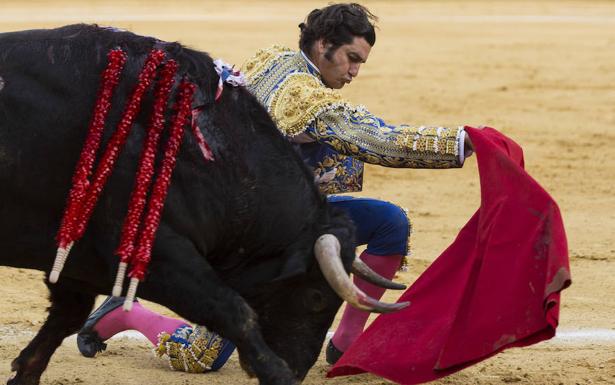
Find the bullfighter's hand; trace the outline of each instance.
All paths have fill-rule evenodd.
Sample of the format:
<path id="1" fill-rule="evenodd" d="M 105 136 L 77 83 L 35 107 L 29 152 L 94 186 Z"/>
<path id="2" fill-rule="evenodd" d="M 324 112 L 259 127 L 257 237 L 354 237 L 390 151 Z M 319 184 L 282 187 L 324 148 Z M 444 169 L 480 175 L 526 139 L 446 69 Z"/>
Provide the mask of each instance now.
<path id="1" fill-rule="evenodd" d="M 465 158 L 467 158 L 471 156 L 474 152 L 474 146 L 469 136 L 466 131 L 466 135 L 464 137 L 464 154 Z M 482 125 L 477 127 L 477 129 L 482 130 L 487 126 L 482 126 Z"/>
<path id="2" fill-rule="evenodd" d="M 466 132 L 466 135 L 464 137 L 464 154 L 465 158 L 466 158 L 470 157 L 473 153 L 474 151 L 474 147 L 469 135 Z"/>

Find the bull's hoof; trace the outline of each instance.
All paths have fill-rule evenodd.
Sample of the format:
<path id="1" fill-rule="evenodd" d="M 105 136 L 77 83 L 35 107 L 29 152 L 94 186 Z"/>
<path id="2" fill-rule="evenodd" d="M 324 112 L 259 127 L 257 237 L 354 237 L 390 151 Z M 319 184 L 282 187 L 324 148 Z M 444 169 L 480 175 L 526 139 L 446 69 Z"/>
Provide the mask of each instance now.
<path id="1" fill-rule="evenodd" d="M 78 333 L 77 338 L 77 345 L 81 354 L 86 357 L 94 357 L 97 353 L 105 350 L 107 346 L 94 329 L 95 326 L 105 315 L 121 306 L 124 302 L 124 297 L 108 297 L 88 318 Z"/>
<path id="2" fill-rule="evenodd" d="M 18 372 L 14 372 L 9 378 L 7 382 L 7 385 L 39 385 L 40 381 L 40 375 L 38 376 L 26 376 Z"/>
<path id="3" fill-rule="evenodd" d="M 300 382 L 295 378 L 293 377 L 291 378 L 284 379 L 280 378 L 276 378 L 275 380 L 271 380 L 259 381 L 259 385 L 300 385 Z"/>
<path id="4" fill-rule="evenodd" d="M 301 381 L 299 381 L 292 371 L 289 370 L 285 363 L 284 367 L 281 367 L 273 370 L 265 376 L 259 376 L 259 385 L 299 385 Z"/>
<path id="5" fill-rule="evenodd" d="M 11 371 L 13 372 L 17 372 L 20 368 L 21 367 L 20 358 L 18 357 L 11 362 Z"/>
<path id="6" fill-rule="evenodd" d="M 300 381 L 299 381 L 294 377 L 284 378 L 280 376 L 277 376 L 279 377 L 264 379 L 259 379 L 259 385 L 300 385 Z"/>
<path id="7" fill-rule="evenodd" d="M 28 364 L 27 366 L 28 359 L 25 357 L 29 357 L 30 348 L 28 347 L 23 350 L 11 363 L 11 370 L 12 372 L 7 381 L 7 385 L 38 385 L 40 381 L 40 377 L 41 373 L 35 374 L 27 374 Z"/>

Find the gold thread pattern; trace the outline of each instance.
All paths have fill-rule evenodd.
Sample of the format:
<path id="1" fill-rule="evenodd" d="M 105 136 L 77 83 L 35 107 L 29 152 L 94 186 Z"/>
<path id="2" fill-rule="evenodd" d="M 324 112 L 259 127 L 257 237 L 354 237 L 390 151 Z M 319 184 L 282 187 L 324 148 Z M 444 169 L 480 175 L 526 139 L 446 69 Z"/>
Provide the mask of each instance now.
<path id="1" fill-rule="evenodd" d="M 277 124 L 279 129 L 286 135 L 291 137 L 299 134 L 305 131 L 310 123 L 314 121 L 318 113 L 329 106 L 342 102 L 341 96 L 336 92 L 323 87 L 322 83 L 312 75 L 301 73 L 294 73 L 287 76 L 280 85 L 277 91 L 271 100 L 269 111 L 274 120 Z"/>
<path id="2" fill-rule="evenodd" d="M 391 167 L 424 168 L 444 168 L 461 167 L 458 150 L 461 128 L 430 127 L 390 126 L 361 107 L 352 109 L 345 105 L 337 105 L 332 108 L 323 110 L 317 117 L 316 124 L 308 128 L 307 133 L 311 135 L 320 143 L 328 144 L 341 154 L 353 157 L 365 162 Z"/>
<path id="3" fill-rule="evenodd" d="M 321 190 L 327 193 L 361 191 L 364 162 L 392 167 L 429 168 L 444 168 L 461 167 L 459 156 L 461 128 L 397 126 L 387 124 L 361 106 L 354 106 L 344 100 L 337 91 L 328 88 L 322 83 L 319 72 L 305 60 L 301 53 L 281 46 L 274 46 L 258 52 L 242 66 L 248 82 L 248 88 L 267 109 L 283 134 L 291 138 L 304 133 L 324 147 L 330 148 L 339 153 L 333 156 L 327 151 L 319 152 L 320 159 L 310 159 L 305 162 L 313 167 L 317 178 L 334 168 L 324 166 L 325 161 L 336 162 L 335 177 L 320 185 Z"/>
<path id="4" fill-rule="evenodd" d="M 314 175 L 319 179 L 328 172 L 335 171 L 335 177 L 327 183 L 319 183 L 318 187 L 323 194 L 335 194 L 343 192 L 354 192 L 361 191 L 362 187 L 363 175 L 364 170 L 363 163 L 352 158 L 343 155 L 332 153 L 331 155 L 327 155 L 319 162 L 314 166 Z"/>
<path id="5" fill-rule="evenodd" d="M 197 326 L 193 328 L 188 326 L 179 328 L 171 335 L 165 332 L 161 333 L 158 337 L 158 344 L 154 351 L 157 356 L 163 358 L 165 355 L 172 370 L 183 371 L 191 373 L 199 373 L 210 371 L 214 362 L 219 355 L 222 348 L 223 339 L 218 335 L 209 331 L 204 326 Z"/>

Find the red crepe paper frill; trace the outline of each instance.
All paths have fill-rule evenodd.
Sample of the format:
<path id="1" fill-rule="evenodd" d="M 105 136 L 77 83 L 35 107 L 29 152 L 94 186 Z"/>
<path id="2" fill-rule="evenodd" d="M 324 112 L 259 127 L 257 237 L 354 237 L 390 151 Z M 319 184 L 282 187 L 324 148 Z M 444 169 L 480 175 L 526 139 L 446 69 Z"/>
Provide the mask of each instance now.
<path id="1" fill-rule="evenodd" d="M 184 80 L 180 84 L 169 136 L 159 170 L 147 203 L 148 192 L 152 183 L 158 145 L 165 122 L 165 114 L 178 68 L 177 61 L 169 60 L 163 66 L 154 94 L 153 109 L 141 155 L 127 214 L 123 224 L 120 240 L 116 253 L 121 259 L 112 295 L 120 295 L 127 265 L 132 265 L 130 286 L 126 295 L 125 310 L 130 310 L 138 282 L 143 279 L 151 258 L 152 247 L 181 143 L 184 128 L 191 118 L 193 133 L 206 160 L 213 161 L 213 155 L 196 123 L 200 110 L 192 111 L 191 107 L 196 85 Z M 109 63 L 102 75 L 101 84 L 88 134 L 72 179 L 73 183 L 57 238 L 59 247 L 49 279 L 51 283 L 56 282 L 73 243 L 82 237 L 91 216 L 108 178 L 127 139 L 133 124 L 140 111 L 143 97 L 154 81 L 161 63 L 165 60 L 165 53 L 160 50 L 151 50 L 138 77 L 138 82 L 125 108 L 117 128 L 111 137 L 91 179 L 92 170 L 110 108 L 112 95 L 119 82 L 120 74 L 126 62 L 126 56 L 120 49 L 109 51 Z"/>
<path id="2" fill-rule="evenodd" d="M 108 60 L 107 68 L 103 71 L 101 84 L 95 104 L 92 119 L 89 126 L 88 133 L 72 178 L 73 185 L 70 191 L 63 218 L 57 236 L 58 247 L 65 248 L 74 240 L 72 235 L 80 216 L 81 206 L 90 183 L 90 178 L 96 154 L 99 147 L 106 119 L 111 106 L 111 100 L 113 93 L 119 82 L 120 75 L 126 62 L 126 54 L 120 49 L 110 50 L 107 56 Z"/>
<path id="3" fill-rule="evenodd" d="M 138 83 L 131 97 L 116 131 L 113 134 L 97 167 L 92 184 L 89 189 L 83 205 L 81 216 L 76 229 L 74 239 L 79 239 L 83 234 L 98 199 L 119 155 L 121 149 L 124 145 L 135 119 L 140 110 L 142 98 L 144 94 L 150 86 L 155 77 L 157 68 L 165 57 L 165 53 L 160 50 L 152 50 L 150 53 L 138 78 Z"/>
<path id="4" fill-rule="evenodd" d="M 146 140 L 142 151 L 138 170 L 136 176 L 136 180 L 130 201 L 127 215 L 122 230 L 120 244 L 115 254 L 119 256 L 122 262 L 128 262 L 134 248 L 134 243 L 139 227 L 142 214 L 146 204 L 148 192 L 154 172 L 154 164 L 159 141 L 165 122 L 164 115 L 170 95 L 174 80 L 173 78 L 177 70 L 178 66 L 175 61 L 169 60 L 165 65 L 161 74 L 161 79 L 157 86 L 155 93 L 155 98 L 153 112 Z"/>
<path id="5" fill-rule="evenodd" d="M 191 113 L 191 109 L 192 97 L 196 89 L 195 85 L 184 80 L 180 86 L 179 95 L 179 99 L 176 106 L 177 110 L 172 122 L 169 139 L 166 145 L 160 171 L 156 179 L 150 199 L 143 227 L 137 248 L 132 260 L 133 266 L 129 276 L 140 281 L 143 280 L 144 275 L 150 260 L 152 247 L 155 234 L 159 224 L 161 215 L 171 178 L 172 172 L 176 162 L 176 158 L 182 140 L 183 130 Z"/>
<path id="6" fill-rule="evenodd" d="M 147 200 L 147 196 L 153 176 L 156 153 L 161 134 L 165 124 L 164 114 L 166 110 L 174 82 L 174 77 L 178 68 L 177 61 L 169 60 L 165 64 L 161 72 L 160 79 L 156 86 L 153 110 L 150 123 L 147 131 L 147 135 L 141 155 L 135 182 L 131 196 L 128 211 L 122 228 L 120 244 L 115 254 L 121 258 L 112 293 L 115 296 L 120 296 L 126 269 L 134 249 L 134 244 L 141 221 L 142 216 Z"/>
<path id="7" fill-rule="evenodd" d="M 57 282 L 73 243 L 82 237 L 91 215 L 108 177 L 112 170 L 141 106 L 142 97 L 151 84 L 156 74 L 156 70 L 165 57 L 165 53 L 160 50 L 152 50 L 146 60 L 138 79 L 138 83 L 125 109 L 117 129 L 112 136 L 96 169 L 92 181 L 89 180 L 93 164 L 111 104 L 110 102 L 112 94 L 119 81 L 119 74 L 126 60 L 125 54 L 119 50 L 112 50 L 109 54 L 109 64 L 103 75 L 103 83 L 95 105 L 95 109 L 90 129 L 73 177 L 73 184 L 58 235 L 58 242 L 59 246 L 49 278 L 49 282 L 53 283 Z"/>

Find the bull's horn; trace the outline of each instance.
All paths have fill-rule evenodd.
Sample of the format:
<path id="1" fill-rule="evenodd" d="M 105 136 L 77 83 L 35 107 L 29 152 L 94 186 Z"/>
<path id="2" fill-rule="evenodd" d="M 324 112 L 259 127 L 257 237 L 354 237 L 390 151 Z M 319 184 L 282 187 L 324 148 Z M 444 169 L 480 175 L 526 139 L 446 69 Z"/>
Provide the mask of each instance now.
<path id="1" fill-rule="evenodd" d="M 352 306 L 362 310 L 381 313 L 387 313 L 402 309 L 409 305 L 409 302 L 389 304 L 378 301 L 368 296 L 354 285 L 344 269 L 342 263 L 340 256 L 340 252 L 341 248 L 338 240 L 334 235 L 326 234 L 319 237 L 315 243 L 314 249 L 316 258 L 319 264 L 321 270 L 325 278 L 334 291 L 344 300 Z"/>
<path id="2" fill-rule="evenodd" d="M 355 258 L 352 265 L 352 272 L 356 275 L 369 282 L 377 286 L 384 288 L 398 290 L 402 290 L 406 289 L 406 286 L 402 284 L 394 282 L 383 277 L 377 273 L 373 270 L 359 258 Z"/>

